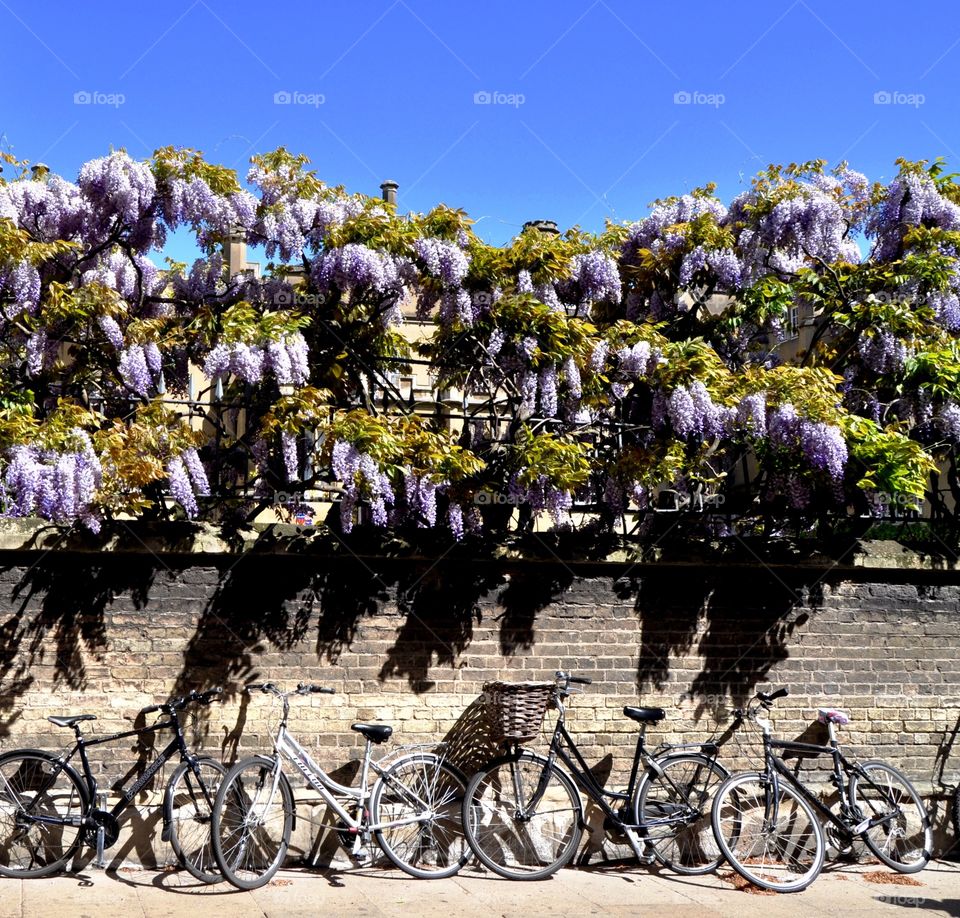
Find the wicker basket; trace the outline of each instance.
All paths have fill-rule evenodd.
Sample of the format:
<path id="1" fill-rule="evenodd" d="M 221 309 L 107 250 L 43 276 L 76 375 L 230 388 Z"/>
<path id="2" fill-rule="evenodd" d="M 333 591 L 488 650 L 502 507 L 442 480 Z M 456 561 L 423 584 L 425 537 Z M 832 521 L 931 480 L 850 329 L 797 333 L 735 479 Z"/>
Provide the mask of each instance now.
<path id="1" fill-rule="evenodd" d="M 483 688 L 487 714 L 493 732 L 501 741 L 522 742 L 535 738 L 540 732 L 545 712 L 556 687 L 553 682 L 511 682 L 496 681 L 486 683 Z"/>

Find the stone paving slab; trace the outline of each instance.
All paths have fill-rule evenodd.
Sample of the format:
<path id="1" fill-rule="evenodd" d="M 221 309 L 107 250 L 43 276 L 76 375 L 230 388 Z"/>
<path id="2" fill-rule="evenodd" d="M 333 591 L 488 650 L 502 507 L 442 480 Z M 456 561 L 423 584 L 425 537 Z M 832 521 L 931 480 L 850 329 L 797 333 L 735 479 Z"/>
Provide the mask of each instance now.
<path id="1" fill-rule="evenodd" d="M 32 881 L 0 879 L 0 918 L 237 918 L 314 918 L 319 915 L 384 918 L 492 918 L 515 915 L 572 918 L 668 915 L 672 918 L 815 916 L 885 916 L 905 918 L 911 914 L 960 918 L 960 863 L 939 861 L 914 877 L 920 885 L 878 884 L 864 877 L 877 869 L 851 866 L 831 867 L 804 893 L 788 895 L 764 895 L 735 888 L 729 869 L 710 877 L 684 877 L 630 866 L 564 870 L 544 882 L 510 882 L 471 868 L 446 881 L 417 881 L 396 870 L 309 871 L 284 869 L 266 888 L 240 893 L 224 884 L 201 886 L 182 871 L 122 870 L 108 873 L 89 868 L 79 873 Z"/>

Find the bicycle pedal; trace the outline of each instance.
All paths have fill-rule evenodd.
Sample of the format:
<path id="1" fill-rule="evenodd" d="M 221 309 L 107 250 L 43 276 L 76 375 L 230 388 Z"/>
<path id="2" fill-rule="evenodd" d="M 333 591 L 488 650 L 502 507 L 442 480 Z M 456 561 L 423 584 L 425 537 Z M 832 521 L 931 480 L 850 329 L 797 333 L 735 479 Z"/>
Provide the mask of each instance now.
<path id="1" fill-rule="evenodd" d="M 370 858 L 370 854 L 369 850 L 365 848 L 360 849 L 351 853 L 351 857 L 356 863 L 361 864 L 366 863 Z"/>
<path id="2" fill-rule="evenodd" d="M 103 826 L 98 826 L 96 833 L 96 856 L 95 865 L 102 870 L 105 866 L 105 860 L 104 856 L 105 844 L 105 831 Z"/>
<path id="3" fill-rule="evenodd" d="M 169 823 L 163 825 L 161 836 L 161 840 L 166 843 L 170 841 L 171 827 Z"/>

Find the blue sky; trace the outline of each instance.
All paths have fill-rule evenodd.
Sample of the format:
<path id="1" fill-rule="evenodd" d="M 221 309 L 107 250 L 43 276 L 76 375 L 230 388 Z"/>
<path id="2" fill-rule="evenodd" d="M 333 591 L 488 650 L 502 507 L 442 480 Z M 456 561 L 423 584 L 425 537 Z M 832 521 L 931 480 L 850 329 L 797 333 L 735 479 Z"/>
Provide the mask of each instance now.
<path id="1" fill-rule="evenodd" d="M 387 177 L 400 182 L 400 209 L 424 211 L 440 201 L 467 209 L 484 238 L 501 245 L 528 219 L 545 218 L 600 231 L 606 219 L 639 219 L 652 199 L 715 181 L 726 198 L 769 162 L 846 158 L 873 179 L 891 176 L 895 157 L 946 157 L 960 172 L 960 20 L 941 13 L 920 14 L 886 0 L 840 4 L 819 0 L 659 3 L 618 0 L 495 0 L 471 5 L 433 0 L 360 0 L 271 7 L 246 0 L 180 0 L 150 7 L 148 16 L 130 2 L 59 3 L 0 0 L 0 45 L 7 75 L 0 85 L 0 131 L 8 150 L 74 178 L 81 162 L 119 146 L 142 158 L 163 144 L 191 146 L 243 173 L 249 154 L 282 145 L 308 155 L 323 180 L 372 194 Z M 185 258 L 190 250 L 178 239 L 170 254 Z"/>

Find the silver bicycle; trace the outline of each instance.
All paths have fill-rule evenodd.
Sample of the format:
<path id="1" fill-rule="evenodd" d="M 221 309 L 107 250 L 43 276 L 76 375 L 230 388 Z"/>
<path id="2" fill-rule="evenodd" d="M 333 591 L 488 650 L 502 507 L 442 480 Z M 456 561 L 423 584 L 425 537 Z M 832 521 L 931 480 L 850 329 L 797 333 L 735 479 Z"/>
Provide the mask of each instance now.
<path id="1" fill-rule="evenodd" d="M 378 761 L 373 759 L 372 748 L 387 741 L 393 732 L 389 725 L 355 723 L 351 728 L 367 740 L 356 786 L 344 786 L 331 778 L 288 731 L 289 698 L 317 693 L 334 694 L 331 688 L 302 684 L 294 691 L 284 692 L 270 682 L 246 685 L 246 691 L 274 695 L 282 704 L 282 714 L 271 755 L 257 755 L 238 762 L 223 779 L 214 802 L 212 821 L 213 853 L 225 879 L 240 889 L 253 889 L 265 885 L 284 862 L 295 822 L 294 794 L 282 766 L 285 759 L 321 797 L 338 820 L 338 834 L 355 863 L 369 862 L 371 835 L 390 861 L 412 876 L 425 879 L 449 877 L 460 870 L 470 853 L 461 828 L 461 812 L 466 780 L 460 770 L 433 752 L 400 749 Z"/>

